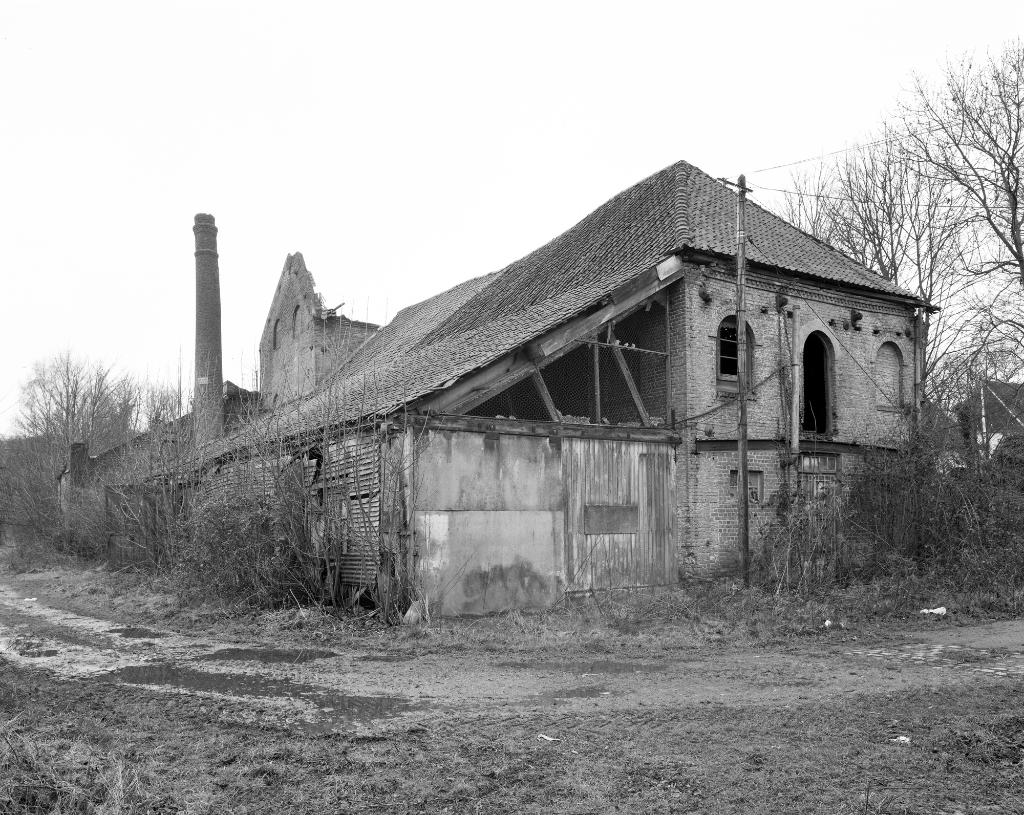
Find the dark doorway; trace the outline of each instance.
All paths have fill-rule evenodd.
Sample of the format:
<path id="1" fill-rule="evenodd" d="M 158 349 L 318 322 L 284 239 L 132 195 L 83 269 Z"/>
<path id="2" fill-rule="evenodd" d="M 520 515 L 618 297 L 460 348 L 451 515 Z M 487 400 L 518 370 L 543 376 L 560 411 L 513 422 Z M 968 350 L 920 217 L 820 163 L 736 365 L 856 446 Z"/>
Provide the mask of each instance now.
<path id="1" fill-rule="evenodd" d="M 830 375 L 831 352 L 827 339 L 818 332 L 813 332 L 805 341 L 803 353 L 803 403 L 802 430 L 815 433 L 827 433 L 831 430 Z"/>

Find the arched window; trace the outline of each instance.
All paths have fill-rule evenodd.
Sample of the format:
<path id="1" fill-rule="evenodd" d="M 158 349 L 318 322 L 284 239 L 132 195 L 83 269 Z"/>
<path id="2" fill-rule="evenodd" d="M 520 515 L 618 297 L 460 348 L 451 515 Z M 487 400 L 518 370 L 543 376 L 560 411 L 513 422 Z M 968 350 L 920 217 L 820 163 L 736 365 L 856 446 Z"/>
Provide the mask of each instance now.
<path id="1" fill-rule="evenodd" d="M 884 409 L 900 409 L 903 404 L 903 361 L 902 354 L 898 346 L 892 342 L 885 342 L 880 347 L 876 356 L 874 370 L 875 377 L 877 406 Z"/>
<path id="2" fill-rule="evenodd" d="M 297 304 L 293 311 L 292 317 L 291 334 L 294 339 L 297 335 L 298 323 L 300 308 Z"/>
<path id="3" fill-rule="evenodd" d="M 735 390 L 738 376 L 738 341 L 736 317 L 731 315 L 723 319 L 719 325 L 717 335 L 717 377 L 720 385 Z M 748 323 L 747 328 L 747 346 L 746 350 L 748 385 L 750 384 L 753 371 L 755 337 Z"/>
<path id="4" fill-rule="evenodd" d="M 279 346 L 279 333 L 280 319 L 275 320 L 273 327 L 272 340 L 272 349 L 277 350 Z"/>
<path id="5" fill-rule="evenodd" d="M 801 427 L 805 431 L 822 434 L 831 432 L 833 428 L 832 415 L 833 406 L 832 395 L 833 377 L 832 373 L 833 355 L 831 344 L 824 334 L 816 331 L 807 336 L 803 349 L 803 398 Z"/>

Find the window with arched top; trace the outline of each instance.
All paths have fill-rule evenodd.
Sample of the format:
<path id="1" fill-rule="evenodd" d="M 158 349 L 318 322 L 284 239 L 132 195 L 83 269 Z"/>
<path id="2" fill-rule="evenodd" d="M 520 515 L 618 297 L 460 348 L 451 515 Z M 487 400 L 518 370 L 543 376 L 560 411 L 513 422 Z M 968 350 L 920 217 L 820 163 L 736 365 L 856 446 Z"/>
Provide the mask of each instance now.
<path id="1" fill-rule="evenodd" d="M 724 318 L 719 325 L 716 337 L 717 347 L 717 376 L 720 387 L 733 390 L 737 387 L 739 350 L 736 316 L 731 315 Z M 752 383 L 752 376 L 754 368 L 754 355 L 755 337 L 748 323 L 746 328 L 747 334 L 746 338 L 747 342 L 746 352 L 748 385 Z"/>
<path id="2" fill-rule="evenodd" d="M 294 339 L 297 335 L 299 315 L 300 311 L 300 307 L 296 305 L 293 310 L 292 317 L 291 334 Z"/>
<path id="3" fill-rule="evenodd" d="M 892 342 L 885 342 L 879 348 L 875 359 L 874 372 L 877 406 L 881 409 L 900 409 L 903 405 L 903 360 L 902 353 L 897 345 Z"/>
<path id="4" fill-rule="evenodd" d="M 807 432 L 823 434 L 833 432 L 833 362 L 834 356 L 831 343 L 822 332 L 815 331 L 808 336 L 803 345 L 802 372 L 803 400 L 802 404 L 801 429 Z"/>
<path id="5" fill-rule="evenodd" d="M 279 319 L 274 322 L 272 334 L 272 349 L 277 350 L 279 346 L 279 331 L 280 321 Z"/>

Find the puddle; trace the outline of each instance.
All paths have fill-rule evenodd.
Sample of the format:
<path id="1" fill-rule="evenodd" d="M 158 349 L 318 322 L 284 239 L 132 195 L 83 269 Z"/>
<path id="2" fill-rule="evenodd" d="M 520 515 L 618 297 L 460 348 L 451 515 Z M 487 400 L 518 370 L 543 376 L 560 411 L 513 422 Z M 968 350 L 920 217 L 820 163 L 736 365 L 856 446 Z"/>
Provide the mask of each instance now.
<path id="1" fill-rule="evenodd" d="M 258 662 L 266 664 L 278 663 L 297 664 L 322 659 L 332 658 L 338 656 L 335 652 L 326 650 L 308 649 L 299 649 L 249 648 L 232 647 L 220 649 L 195 658 L 200 661 L 243 661 Z"/>
<path id="2" fill-rule="evenodd" d="M 58 649 L 43 649 L 39 650 L 33 649 L 30 649 L 19 652 L 21 656 L 32 658 L 41 658 L 57 656 L 60 653 Z"/>
<path id="3" fill-rule="evenodd" d="M 595 660 L 593 661 L 561 662 L 555 661 L 525 661 L 519 662 L 511 661 L 496 663 L 496 667 L 526 669 L 536 669 L 562 671 L 579 675 L 620 674 L 650 673 L 664 671 L 669 667 L 664 664 L 648 664 L 607 660 Z"/>
<path id="4" fill-rule="evenodd" d="M 108 629 L 107 633 L 116 634 L 124 638 L 141 639 L 145 639 L 160 638 L 168 636 L 166 633 L 153 631 L 145 628 L 133 626 Z"/>
<path id="5" fill-rule="evenodd" d="M 543 698 L 556 699 L 595 698 L 612 695 L 604 686 L 594 686 L 561 690 L 548 691 L 540 694 Z"/>
<path id="6" fill-rule="evenodd" d="M 355 724 L 396 715 L 421 707 L 407 698 L 390 696 L 357 696 L 334 693 L 326 688 L 256 675 L 224 673 L 210 673 L 185 667 L 157 664 L 141 666 L 129 666 L 112 671 L 107 676 L 129 684 L 158 685 L 194 691 L 214 692 L 232 696 L 298 700 L 307 702 L 319 710 L 328 721 L 315 724 L 307 723 L 317 732 L 328 732 L 332 725 Z"/>
<path id="7" fill-rule="evenodd" d="M 356 662 L 370 662 L 393 663 L 404 662 L 413 660 L 415 656 L 402 654 L 369 654 L 356 658 Z"/>

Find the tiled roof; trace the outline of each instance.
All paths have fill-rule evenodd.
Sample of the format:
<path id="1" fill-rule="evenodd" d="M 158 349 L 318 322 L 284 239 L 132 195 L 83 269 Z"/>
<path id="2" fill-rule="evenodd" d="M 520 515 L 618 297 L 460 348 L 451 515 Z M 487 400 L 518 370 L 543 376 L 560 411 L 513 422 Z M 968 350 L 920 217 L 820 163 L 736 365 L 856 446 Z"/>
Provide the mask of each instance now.
<path id="1" fill-rule="evenodd" d="M 306 399 L 279 408 L 274 418 L 283 433 L 328 421 L 387 412 L 438 389 L 531 340 L 591 306 L 674 251 L 686 248 L 726 255 L 734 255 L 736 193 L 689 164 L 679 161 L 620 193 L 564 233 L 528 255 L 497 272 L 473 279 L 400 312 L 391 323 L 372 336 L 319 392 Z M 913 298 L 836 251 L 751 202 L 748 208 L 749 259 L 797 274 L 886 294 Z"/>
<path id="2" fill-rule="evenodd" d="M 913 295 L 892 284 L 832 247 L 797 228 L 753 202 L 747 201 L 747 256 L 749 260 L 810 277 L 913 299 Z M 686 234 L 681 236 L 680 243 L 693 249 L 728 255 L 735 255 L 737 194 L 695 167 L 680 161 L 674 167 L 677 179 L 679 219 Z"/>

